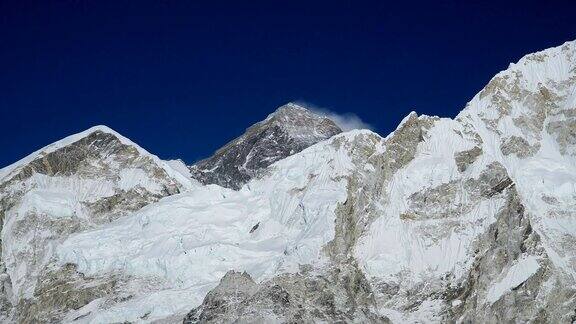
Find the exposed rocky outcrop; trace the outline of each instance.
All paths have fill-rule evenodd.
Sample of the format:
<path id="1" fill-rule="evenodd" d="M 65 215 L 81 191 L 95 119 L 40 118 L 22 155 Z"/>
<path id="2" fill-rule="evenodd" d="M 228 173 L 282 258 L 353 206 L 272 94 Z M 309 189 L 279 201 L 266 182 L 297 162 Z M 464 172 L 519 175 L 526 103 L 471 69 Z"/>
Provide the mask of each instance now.
<path id="1" fill-rule="evenodd" d="M 296 104 L 290 103 L 279 108 L 266 119 L 248 128 L 244 134 L 227 144 L 216 152 L 212 156 L 193 165 L 190 169 L 193 177 L 204 184 L 215 184 L 236 190 L 255 176 L 261 170 L 275 162 L 300 151 L 318 142 L 329 138 L 342 131 L 334 122 L 327 118 L 316 114 Z"/>
<path id="2" fill-rule="evenodd" d="M 470 165 L 475 162 L 478 157 L 482 154 L 482 150 L 480 147 L 476 146 L 475 147 L 469 150 L 467 150 L 455 153 L 454 159 L 455 159 L 458 169 L 460 172 L 464 172 L 468 167 Z"/>
<path id="3" fill-rule="evenodd" d="M 521 137 L 517 136 L 512 136 L 508 138 L 505 138 L 503 142 L 500 147 L 502 153 L 506 156 L 513 154 L 520 158 L 525 158 L 533 155 L 537 152 L 541 145 L 538 143 L 532 146 L 527 140 Z"/>
<path id="4" fill-rule="evenodd" d="M 358 238 L 362 235 L 373 219 L 379 216 L 381 211 L 378 207 L 382 198 L 387 198 L 386 187 L 394 173 L 406 165 L 414 158 L 419 143 L 424 141 L 427 132 L 433 125 L 436 118 L 425 116 L 418 117 L 416 113 L 411 113 L 403 122 L 393 134 L 384 140 L 375 134 L 371 134 L 356 136 L 353 141 L 341 142 L 337 140 L 333 143 L 338 147 L 342 146 L 348 151 L 351 158 L 356 167 L 352 175 L 347 178 L 347 198 L 345 202 L 338 205 L 335 211 L 336 216 L 335 225 L 335 238 L 326 245 L 325 252 L 336 262 L 348 262 L 351 257 L 352 250 Z"/>
<path id="5" fill-rule="evenodd" d="M 549 134 L 553 135 L 561 149 L 561 153 L 565 154 L 569 154 L 576 155 L 574 148 L 576 145 L 576 117 L 572 116 L 565 119 L 552 122 L 548 124 L 546 129 Z M 573 109 L 568 111 L 564 111 L 564 113 L 570 112 L 575 113 L 576 109 Z"/>
<path id="6" fill-rule="evenodd" d="M 32 298 L 21 299 L 16 308 L 16 317 L 20 323 L 55 323 L 60 322 L 67 313 L 72 310 L 77 310 L 97 299 L 114 295 L 117 284 L 117 279 L 113 278 L 93 278 L 87 277 L 76 271 L 76 266 L 72 264 L 66 264 L 60 268 L 54 269 L 40 276 Z"/>
<path id="7" fill-rule="evenodd" d="M 248 274 L 231 271 L 224 276 L 217 287 L 208 294 L 201 306 L 191 311 L 184 320 L 184 324 L 199 323 L 227 323 L 234 322 L 257 323 L 283 322 L 290 323 L 338 322 L 360 322 L 389 323 L 387 317 L 376 314 L 370 284 L 353 261 L 338 267 L 333 267 L 329 269 L 314 269 L 309 266 L 302 267 L 298 273 L 281 275 L 259 284 L 255 283 Z"/>

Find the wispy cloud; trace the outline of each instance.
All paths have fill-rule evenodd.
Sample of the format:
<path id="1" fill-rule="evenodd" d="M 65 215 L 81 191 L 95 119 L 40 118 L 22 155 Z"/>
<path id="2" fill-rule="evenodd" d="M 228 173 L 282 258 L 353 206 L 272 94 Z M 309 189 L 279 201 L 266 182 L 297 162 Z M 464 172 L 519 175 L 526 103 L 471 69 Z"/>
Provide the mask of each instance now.
<path id="1" fill-rule="evenodd" d="M 355 129 L 367 129 L 372 130 L 373 128 L 371 125 L 363 121 L 359 116 L 354 113 L 349 112 L 343 113 L 338 113 L 324 107 L 320 107 L 311 103 L 302 101 L 297 101 L 295 103 L 312 111 L 317 114 L 324 116 L 330 119 L 340 127 L 343 131 L 347 131 Z"/>

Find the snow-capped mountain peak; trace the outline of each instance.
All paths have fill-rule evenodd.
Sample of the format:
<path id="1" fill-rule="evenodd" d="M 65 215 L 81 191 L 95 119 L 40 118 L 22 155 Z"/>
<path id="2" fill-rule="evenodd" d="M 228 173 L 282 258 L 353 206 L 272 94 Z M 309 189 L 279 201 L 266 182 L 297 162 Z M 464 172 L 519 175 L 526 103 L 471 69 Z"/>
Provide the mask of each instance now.
<path id="1" fill-rule="evenodd" d="M 323 116 L 318 115 L 305 108 L 292 103 L 280 107 L 263 121 L 259 122 L 248 128 L 244 134 L 230 142 L 220 149 L 212 156 L 191 166 L 191 171 L 194 178 L 205 184 L 216 184 L 236 190 L 255 176 L 259 171 L 264 169 L 273 163 L 286 157 L 299 152 L 307 147 L 341 132 L 340 128 L 331 120 Z"/>
<path id="2" fill-rule="evenodd" d="M 109 154 L 120 151 L 122 146 L 126 150 L 130 150 L 142 157 L 148 158 L 151 160 L 177 181 L 181 185 L 185 187 L 190 187 L 190 180 L 171 169 L 167 164 L 156 156 L 148 152 L 137 144 L 105 125 L 97 125 L 79 133 L 71 135 L 44 147 L 30 154 L 24 158 L 4 168 L 0 169 L 0 180 L 4 180 L 15 175 L 23 169 L 30 166 L 31 163 L 38 165 L 42 164 L 46 165 L 46 161 L 41 163 L 39 161 L 51 155 L 57 151 L 69 151 L 74 148 L 85 147 L 86 151 L 93 154 L 97 152 L 105 151 Z M 45 172 L 50 172 L 54 174 L 71 172 L 71 170 L 66 170 L 67 166 L 62 162 L 74 162 L 70 160 L 64 160 L 57 164 L 46 168 Z"/>

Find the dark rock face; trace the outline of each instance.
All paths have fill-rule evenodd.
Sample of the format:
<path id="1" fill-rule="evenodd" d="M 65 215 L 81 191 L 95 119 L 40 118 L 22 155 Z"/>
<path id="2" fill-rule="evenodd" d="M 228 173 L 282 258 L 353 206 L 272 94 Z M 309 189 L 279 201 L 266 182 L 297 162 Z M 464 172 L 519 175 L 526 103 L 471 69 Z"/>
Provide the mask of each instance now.
<path id="1" fill-rule="evenodd" d="M 334 122 L 327 118 L 317 115 L 306 109 L 297 105 L 290 103 L 281 107 L 266 119 L 252 126 L 241 136 L 230 142 L 216 152 L 213 156 L 201 161 L 190 167 L 193 178 L 204 184 L 217 184 L 221 186 L 237 190 L 255 176 L 258 171 L 288 156 L 295 154 L 312 145 L 335 135 L 343 131 Z"/>
<path id="2" fill-rule="evenodd" d="M 95 160 L 101 161 L 107 156 L 111 156 L 118 157 L 119 162 L 130 162 L 136 159 L 138 155 L 137 150 L 133 147 L 121 143 L 115 135 L 98 130 L 77 141 L 55 151 L 41 156 L 32 161 L 27 165 L 23 167 L 21 172 L 14 177 L 18 180 L 25 180 L 35 173 L 51 176 L 70 176 L 82 171 L 83 175 L 90 176 L 105 172 L 103 162 L 91 164 Z"/>
<path id="3" fill-rule="evenodd" d="M 338 323 L 358 322 L 369 323 L 390 323 L 389 319 L 374 312 L 375 306 L 370 285 L 353 260 L 336 267 L 316 271 L 310 266 L 302 266 L 299 272 L 294 274 L 284 274 L 258 284 L 246 273 L 231 271 L 224 276 L 218 286 L 207 294 L 202 305 L 191 311 L 184 319 L 184 324 L 201 323 L 267 323 L 271 322 L 294 323 L 315 323 L 319 322 Z"/>
<path id="4" fill-rule="evenodd" d="M 482 154 L 482 149 L 477 146 L 473 148 L 472 149 L 456 153 L 454 157 L 457 167 L 460 172 L 464 172 L 471 164 L 475 162 L 478 157 Z"/>
<path id="5" fill-rule="evenodd" d="M 44 274 L 34 292 L 34 298 L 30 299 L 21 299 L 17 307 L 18 318 L 21 323 L 56 323 L 61 322 L 63 316 L 70 310 L 76 310 L 86 305 L 95 299 L 115 294 L 115 289 L 118 281 L 114 278 L 94 278 L 88 277 L 77 271 L 76 265 L 70 264 L 66 264 L 59 268 L 55 269 Z"/>

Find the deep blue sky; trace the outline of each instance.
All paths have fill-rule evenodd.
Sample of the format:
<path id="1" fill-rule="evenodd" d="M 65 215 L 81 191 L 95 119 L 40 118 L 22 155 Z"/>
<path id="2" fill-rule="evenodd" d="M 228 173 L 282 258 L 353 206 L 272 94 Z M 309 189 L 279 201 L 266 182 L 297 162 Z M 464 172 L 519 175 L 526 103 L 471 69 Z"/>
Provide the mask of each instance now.
<path id="1" fill-rule="evenodd" d="M 576 39 L 576 1 L 459 1 L 348 1 L 133 1 L 18 1 L 0 0 L 0 168 L 54 141 L 97 124 L 106 124 L 162 158 L 183 158 L 187 163 L 206 156 L 282 104 L 294 100 L 301 100 L 342 113 L 353 112 L 372 125 L 382 135 L 388 134 L 409 111 L 442 116 L 454 116 L 492 76 L 525 54 Z"/>

